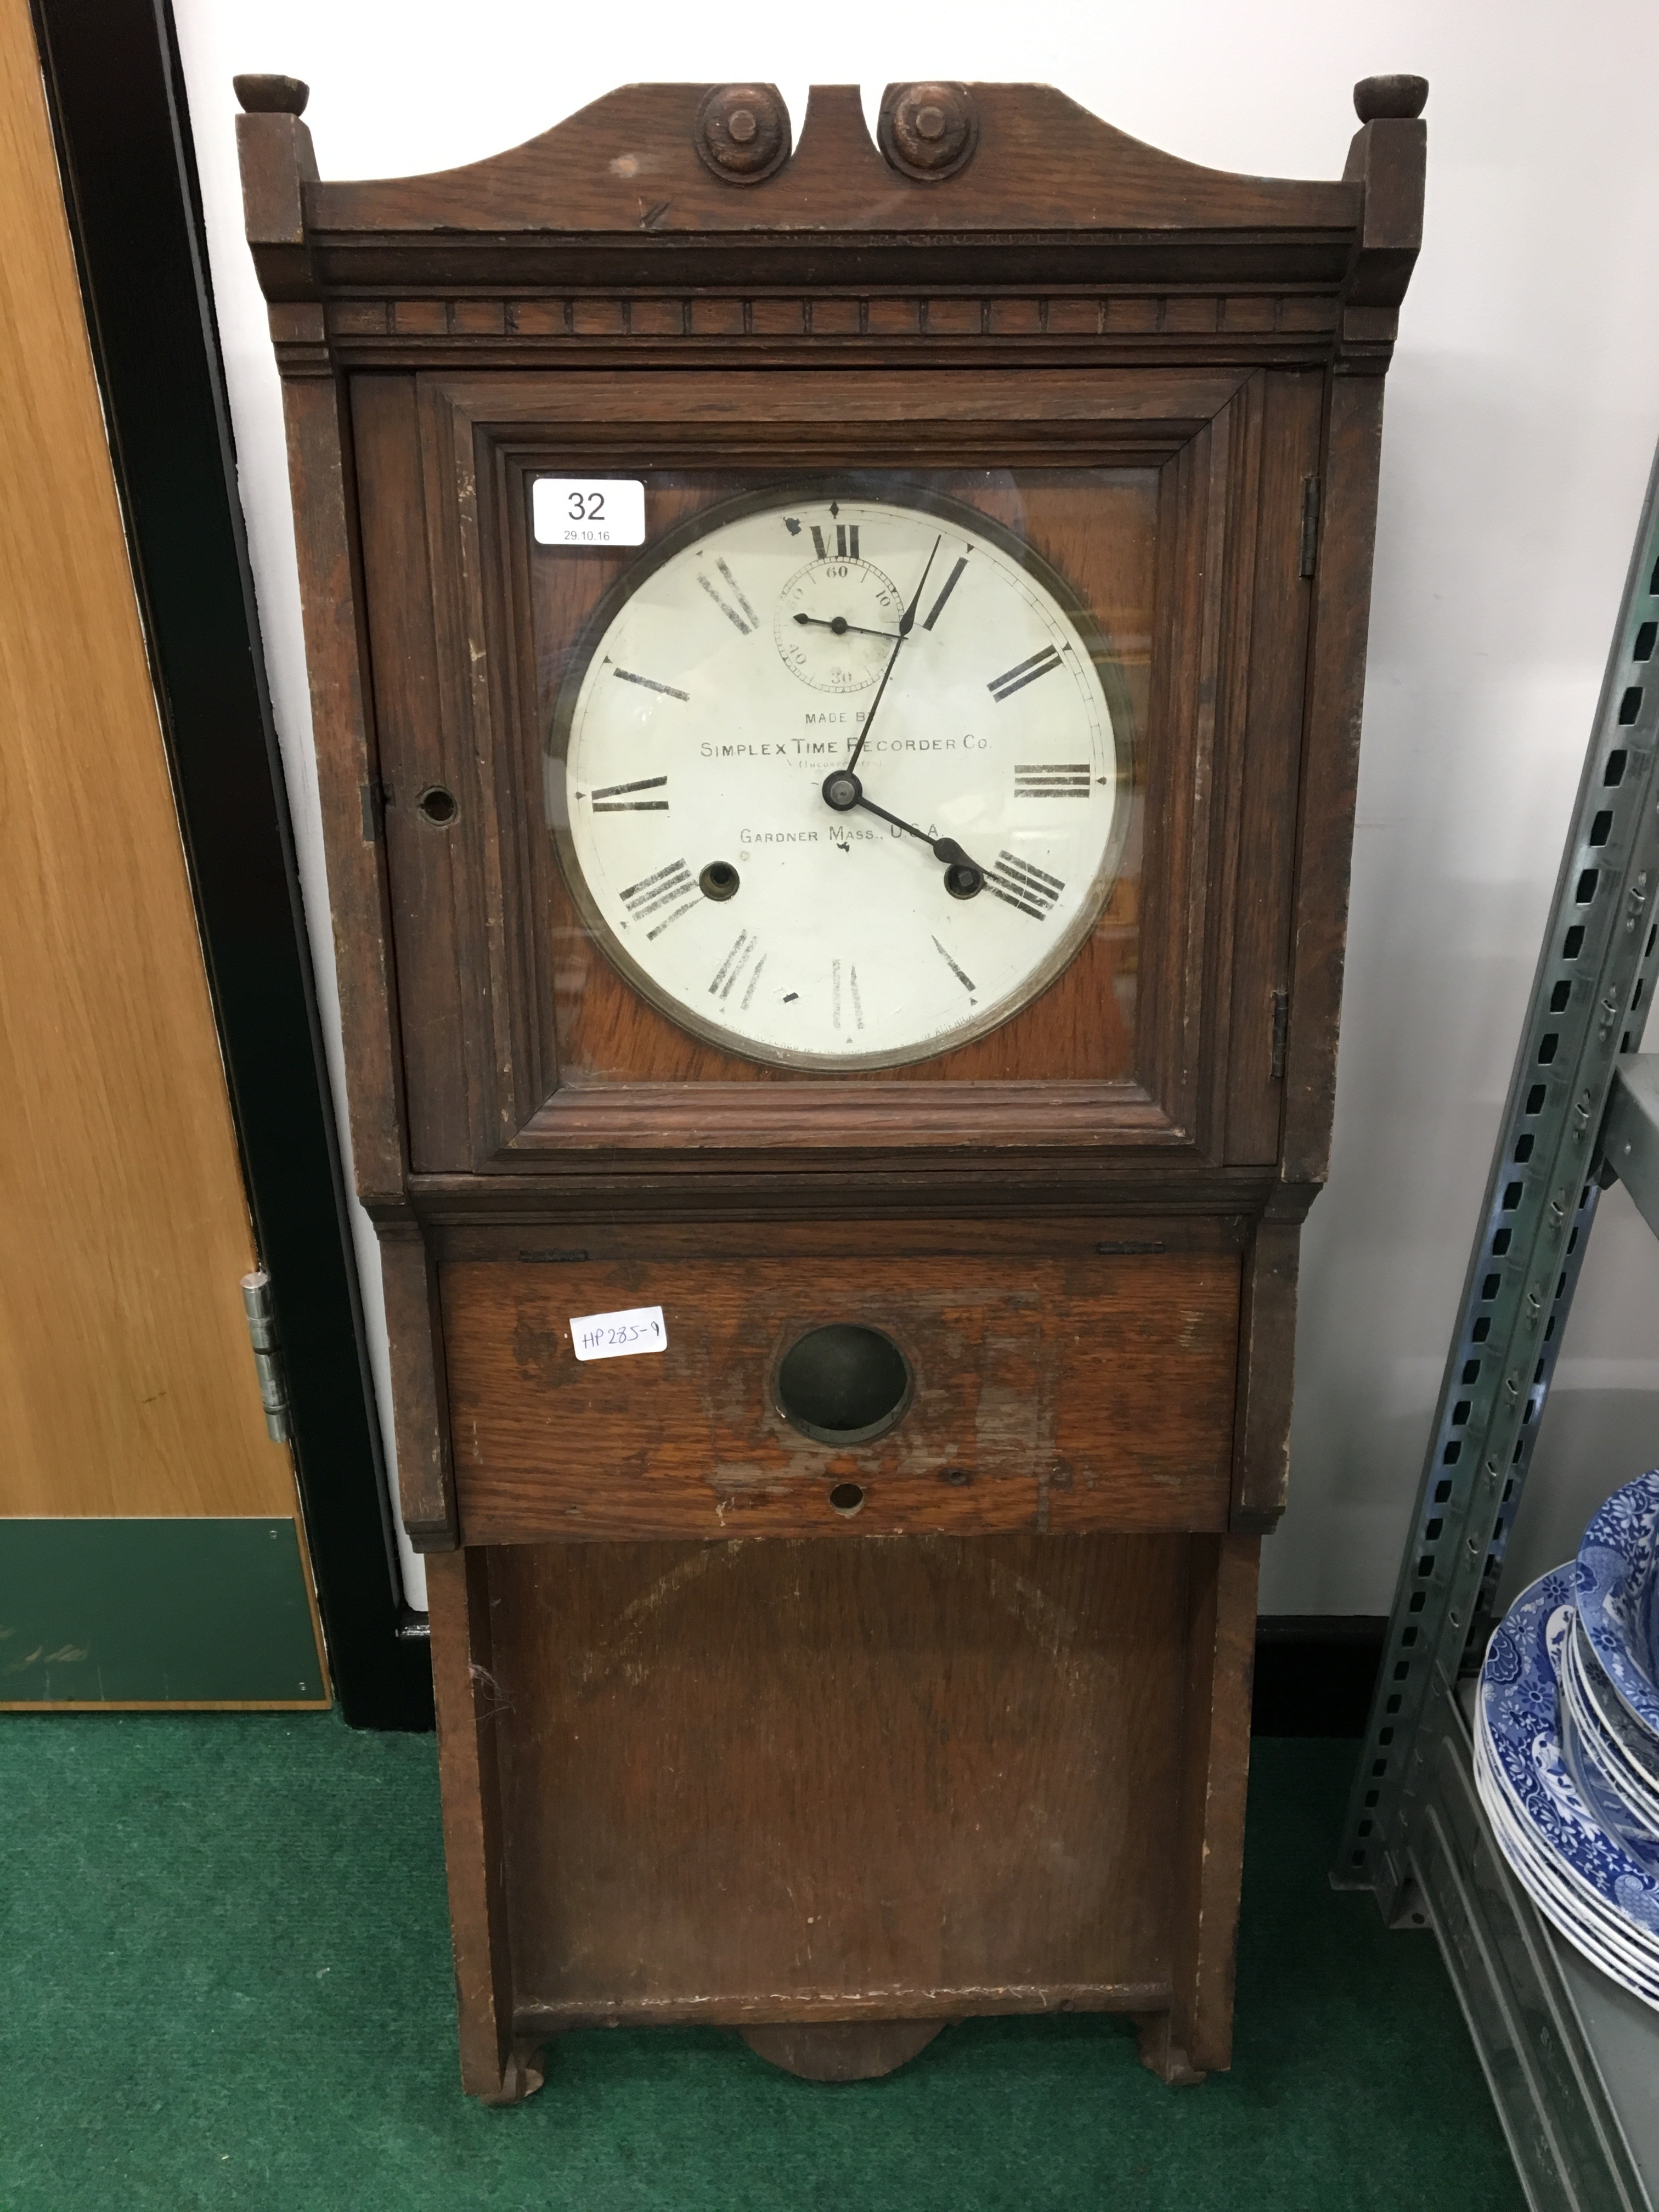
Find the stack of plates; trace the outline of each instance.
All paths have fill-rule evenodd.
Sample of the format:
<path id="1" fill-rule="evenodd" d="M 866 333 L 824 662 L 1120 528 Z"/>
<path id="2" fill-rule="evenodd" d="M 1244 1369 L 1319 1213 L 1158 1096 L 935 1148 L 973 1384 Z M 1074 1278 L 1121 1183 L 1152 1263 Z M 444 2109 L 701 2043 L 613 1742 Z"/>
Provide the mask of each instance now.
<path id="1" fill-rule="evenodd" d="M 1655 1571 L 1659 1517 L 1659 1470 L 1619 1492 L 1589 1525 L 1576 1565 L 1549 1573 L 1521 1596 L 1492 1639 L 1480 1679 L 1475 1733 L 1475 1780 L 1500 1850 L 1541 1911 L 1605 1973 L 1659 2009 L 1659 1572 Z"/>

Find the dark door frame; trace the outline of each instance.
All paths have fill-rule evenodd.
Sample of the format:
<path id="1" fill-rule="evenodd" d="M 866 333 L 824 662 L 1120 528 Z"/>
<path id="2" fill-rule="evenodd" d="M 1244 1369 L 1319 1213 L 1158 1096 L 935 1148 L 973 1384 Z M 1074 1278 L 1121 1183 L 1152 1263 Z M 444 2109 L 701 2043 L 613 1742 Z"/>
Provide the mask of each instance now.
<path id="1" fill-rule="evenodd" d="M 182 70 L 169 0 L 31 0 L 49 110 L 188 865 L 258 1249 L 270 1277 L 287 1359 L 299 1488 L 336 1692 L 346 1719 L 358 1727 L 417 1729 L 433 1725 L 428 1650 L 401 1596 L 383 1455 L 282 764 L 270 708 L 241 507 Z"/>

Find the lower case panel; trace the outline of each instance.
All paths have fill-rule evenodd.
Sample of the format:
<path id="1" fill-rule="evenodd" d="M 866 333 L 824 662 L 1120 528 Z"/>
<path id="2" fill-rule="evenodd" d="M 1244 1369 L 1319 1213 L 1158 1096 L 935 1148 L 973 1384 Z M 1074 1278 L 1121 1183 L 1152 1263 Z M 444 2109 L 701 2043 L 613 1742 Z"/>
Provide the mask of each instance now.
<path id="1" fill-rule="evenodd" d="M 1221 1530 L 1228 1525 L 1237 1373 L 1241 1267 L 1234 1250 L 1163 1250 L 1139 1258 L 966 1251 L 866 1258 L 735 1256 L 544 1265 L 453 1258 L 440 1269 L 450 1418 L 462 1541 L 494 1547 L 544 1539 L 843 1535 L 831 1491 L 849 1482 L 859 1502 L 859 1534 Z M 913 1398 L 897 1424 L 866 1443 L 830 1444 L 799 1432 L 782 1414 L 776 1382 L 786 1352 L 809 1330 L 848 1322 L 883 1332 L 902 1352 L 914 1381 Z M 667 1348 L 646 1357 L 578 1361 L 571 1346 L 572 1316 L 661 1304 Z"/>
<path id="2" fill-rule="evenodd" d="M 288 1517 L 156 1517 L 0 1518 L 0 1708 L 77 1705 L 327 1705 L 329 1698 L 295 1522 Z"/>
<path id="3" fill-rule="evenodd" d="M 1190 1544 L 1185 1537 L 1098 1535 L 528 1546 L 484 1553 L 503 1886 L 517 2033 L 592 2022 L 922 2017 L 1067 2007 L 1153 2010 L 1170 2005 L 1183 1796 L 1183 1705 L 1189 1693 Z"/>

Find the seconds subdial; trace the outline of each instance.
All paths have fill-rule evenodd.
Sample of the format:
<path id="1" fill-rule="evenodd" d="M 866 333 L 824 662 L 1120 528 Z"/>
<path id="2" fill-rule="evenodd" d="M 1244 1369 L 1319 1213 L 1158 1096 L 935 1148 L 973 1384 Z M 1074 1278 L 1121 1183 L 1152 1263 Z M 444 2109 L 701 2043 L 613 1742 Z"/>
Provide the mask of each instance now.
<path id="1" fill-rule="evenodd" d="M 843 695 L 866 690 L 878 682 L 890 656 L 905 604 L 894 583 L 880 568 L 860 558 L 830 556 L 811 562 L 789 578 L 779 597 L 774 618 L 774 635 L 783 663 L 798 678 L 818 690 Z"/>

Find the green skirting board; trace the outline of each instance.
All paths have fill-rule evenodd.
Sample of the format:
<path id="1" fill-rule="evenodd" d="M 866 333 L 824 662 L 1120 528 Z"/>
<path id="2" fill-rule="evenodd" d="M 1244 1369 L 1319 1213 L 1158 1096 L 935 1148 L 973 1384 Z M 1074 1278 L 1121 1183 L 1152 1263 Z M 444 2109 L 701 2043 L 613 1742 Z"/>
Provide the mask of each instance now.
<path id="1" fill-rule="evenodd" d="M 194 1517 L 165 1518 L 0 1518 L 0 1705 L 317 1702 L 326 1696 L 295 1523 L 290 1519 Z"/>

